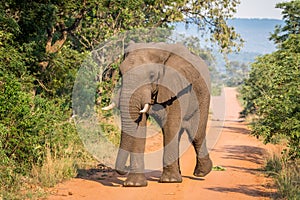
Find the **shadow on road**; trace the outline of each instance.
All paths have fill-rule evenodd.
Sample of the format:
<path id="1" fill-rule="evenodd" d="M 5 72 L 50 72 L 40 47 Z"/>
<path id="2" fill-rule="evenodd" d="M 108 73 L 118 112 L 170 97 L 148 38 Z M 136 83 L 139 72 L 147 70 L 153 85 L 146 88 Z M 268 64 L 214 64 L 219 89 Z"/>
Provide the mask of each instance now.
<path id="1" fill-rule="evenodd" d="M 225 193 L 237 193 L 244 194 L 248 196 L 257 197 L 264 197 L 269 198 L 273 196 L 274 196 L 275 193 L 274 192 L 266 191 L 261 190 L 257 185 L 240 185 L 238 186 L 233 188 L 231 187 L 221 187 L 207 188 L 205 189 L 211 190 L 216 192 Z"/>
<path id="2" fill-rule="evenodd" d="M 88 169 L 79 169 L 78 172 L 77 178 L 94 181 L 100 183 L 105 186 L 116 187 L 120 187 L 122 186 L 125 179 L 126 179 L 127 175 L 120 175 L 113 169 L 104 165 L 100 164 L 97 167 Z M 152 171 L 145 174 L 148 181 L 158 182 L 161 175 L 161 171 Z"/>
<path id="3" fill-rule="evenodd" d="M 224 148 L 226 153 L 224 155 L 222 158 L 227 159 L 239 160 L 248 161 L 252 163 L 256 163 L 257 164 L 262 165 L 264 161 L 263 158 L 266 153 L 265 149 L 259 147 L 243 145 L 226 145 Z"/>
<path id="4" fill-rule="evenodd" d="M 244 128 L 239 127 L 227 126 L 229 125 L 225 126 L 226 125 L 218 127 L 224 129 L 225 129 L 230 132 L 232 133 L 243 134 L 249 135 L 250 134 L 250 130 L 243 127 Z M 226 122 L 228 122 L 227 120 Z M 230 122 L 232 122 L 231 120 Z"/>
<path id="5" fill-rule="evenodd" d="M 127 176 L 125 175 L 119 175 L 115 170 L 101 164 L 96 167 L 97 168 L 85 169 L 79 169 L 78 172 L 77 178 L 94 181 L 100 183 L 105 186 L 114 187 L 120 187 L 124 184 L 123 183 Z M 160 177 L 162 172 L 160 171 L 152 171 L 145 173 L 145 174 L 148 181 L 159 182 Z M 199 177 L 197 177 L 182 175 L 183 178 L 186 178 L 192 180 L 199 181 L 203 181 L 206 179 Z"/>

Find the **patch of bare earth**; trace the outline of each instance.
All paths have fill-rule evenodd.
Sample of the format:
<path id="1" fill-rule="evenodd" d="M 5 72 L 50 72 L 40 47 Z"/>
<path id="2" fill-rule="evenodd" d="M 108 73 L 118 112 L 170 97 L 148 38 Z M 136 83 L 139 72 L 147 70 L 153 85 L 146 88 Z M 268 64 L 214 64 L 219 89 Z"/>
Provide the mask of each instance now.
<path id="1" fill-rule="evenodd" d="M 193 149 L 189 148 L 183 155 L 180 160 L 183 179 L 182 183 L 167 184 L 157 183 L 162 171 L 155 171 L 147 174 L 148 183 L 148 187 L 138 188 L 130 188 L 122 187 L 122 184 L 126 177 L 117 175 L 112 169 L 100 165 L 96 168 L 81 172 L 79 177 L 63 183 L 59 184 L 51 190 L 51 194 L 47 199 L 52 200 L 91 199 L 105 199 L 109 200 L 120 199 L 124 200 L 129 199 L 157 200 L 162 199 L 167 200 L 180 199 L 220 199 L 225 200 L 240 199 L 244 200 L 249 199 L 269 199 L 274 191 L 270 186 L 271 180 L 265 177 L 261 169 L 263 167 L 268 148 L 255 138 L 249 134 L 246 124 L 239 119 L 239 114 L 241 108 L 236 98 L 237 93 L 234 88 L 224 88 L 223 97 L 215 97 L 212 101 L 213 106 L 211 111 L 215 114 L 209 123 L 210 130 L 207 139 L 211 157 L 215 166 L 220 166 L 226 170 L 222 171 L 213 171 L 204 178 L 193 177 L 193 172 L 195 165 L 195 154 Z M 161 136 L 156 136 L 150 143 L 149 147 L 150 149 L 157 145 L 161 145 Z M 225 103 L 225 119 L 224 123 L 218 117 L 224 103 Z"/>

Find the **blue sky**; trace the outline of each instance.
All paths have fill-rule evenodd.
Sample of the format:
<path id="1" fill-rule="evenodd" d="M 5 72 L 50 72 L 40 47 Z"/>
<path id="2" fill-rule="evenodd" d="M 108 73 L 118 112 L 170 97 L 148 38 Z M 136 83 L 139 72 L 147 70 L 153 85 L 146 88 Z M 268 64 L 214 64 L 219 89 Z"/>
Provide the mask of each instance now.
<path id="1" fill-rule="evenodd" d="M 265 18 L 278 19 L 282 19 L 281 14 L 281 9 L 276 9 L 275 6 L 278 3 L 283 2 L 288 0 L 239 0 L 241 1 L 241 3 L 238 7 L 237 13 L 235 15 L 236 18 Z"/>

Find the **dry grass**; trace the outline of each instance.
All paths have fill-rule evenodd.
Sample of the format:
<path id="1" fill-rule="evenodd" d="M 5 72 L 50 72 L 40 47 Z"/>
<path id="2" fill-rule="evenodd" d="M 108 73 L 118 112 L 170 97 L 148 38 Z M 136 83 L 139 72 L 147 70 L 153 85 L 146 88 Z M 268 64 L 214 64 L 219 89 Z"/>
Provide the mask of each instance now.
<path id="1" fill-rule="evenodd" d="M 55 156 L 51 155 L 50 150 L 47 150 L 46 157 L 46 158 L 42 166 L 34 166 L 33 165 L 31 174 L 34 181 L 40 185 L 44 187 L 52 187 L 58 183 L 70 178 L 76 176 L 77 172 L 76 162 L 75 159 L 69 156 L 59 158 Z"/>
<path id="2" fill-rule="evenodd" d="M 265 169 L 269 175 L 271 175 L 274 179 L 274 181 L 277 191 L 276 195 L 272 198 L 277 199 L 282 199 L 295 200 L 300 199 L 300 161 L 298 160 L 294 160 L 292 161 L 285 159 L 285 157 L 281 155 L 272 155 L 267 161 Z"/>
<path id="3" fill-rule="evenodd" d="M 31 170 L 29 174 L 25 175 L 21 175 L 20 173 L 13 173 L 14 170 L 10 167 L 11 174 L 13 174 L 12 179 L 11 186 L 0 186 L 0 200 L 9 199 L 9 200 L 20 199 L 42 199 L 46 197 L 50 189 L 50 188 L 63 181 L 67 180 L 76 176 L 78 168 L 84 168 L 88 165 L 93 165 L 95 161 L 89 156 L 84 152 L 80 151 L 78 145 L 74 145 L 70 144 L 68 148 L 59 156 L 53 152 L 50 152 L 50 147 L 46 152 L 44 161 L 42 165 L 33 165 Z M 77 155 L 80 154 L 81 156 Z"/>

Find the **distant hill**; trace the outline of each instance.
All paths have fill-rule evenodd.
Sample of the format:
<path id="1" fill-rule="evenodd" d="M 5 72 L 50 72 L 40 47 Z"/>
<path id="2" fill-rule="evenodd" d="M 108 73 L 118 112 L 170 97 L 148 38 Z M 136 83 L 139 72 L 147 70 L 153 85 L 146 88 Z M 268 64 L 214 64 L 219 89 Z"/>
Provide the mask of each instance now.
<path id="1" fill-rule="evenodd" d="M 237 33 L 239 33 L 245 41 L 244 46 L 241 51 L 241 52 L 228 55 L 228 59 L 231 61 L 237 61 L 242 63 L 246 63 L 253 62 L 257 56 L 264 54 L 270 53 L 276 50 L 276 47 L 273 42 L 269 40 L 271 33 L 273 33 L 276 25 L 281 25 L 284 23 L 282 20 L 272 19 L 242 19 L 238 18 L 236 19 L 232 19 L 228 21 L 228 24 L 234 27 Z M 178 23 L 175 27 L 175 31 L 179 33 L 183 34 L 187 36 L 197 36 L 201 37 L 196 26 L 194 25 L 190 25 L 187 30 L 184 23 Z M 222 56 L 214 51 L 215 56 L 217 60 L 218 69 L 221 71 L 225 71 L 225 62 Z M 205 42 L 202 38 L 203 47 L 204 45 L 210 46 L 210 43 Z"/>
<path id="2" fill-rule="evenodd" d="M 238 18 L 229 20 L 228 19 L 228 24 L 234 27 L 236 30 L 246 42 L 244 47 L 242 51 L 262 54 L 269 53 L 275 50 L 275 46 L 273 42 L 268 40 L 272 32 L 274 32 L 275 26 L 283 24 L 283 20 L 271 19 L 242 19 Z M 185 34 L 187 36 L 191 35 L 200 37 L 200 33 L 195 25 L 188 25 L 188 29 L 184 23 L 177 23 L 175 26 L 175 30 L 176 32 Z"/>
<path id="3" fill-rule="evenodd" d="M 272 32 L 273 33 L 276 25 L 282 25 L 283 21 L 282 20 L 270 19 L 233 19 L 228 21 L 228 24 L 234 27 L 239 34 L 241 34 L 242 38 L 246 41 L 242 50 L 242 51 L 246 52 L 250 52 L 262 54 L 270 53 L 275 50 L 275 46 L 273 42 L 268 40 Z"/>

